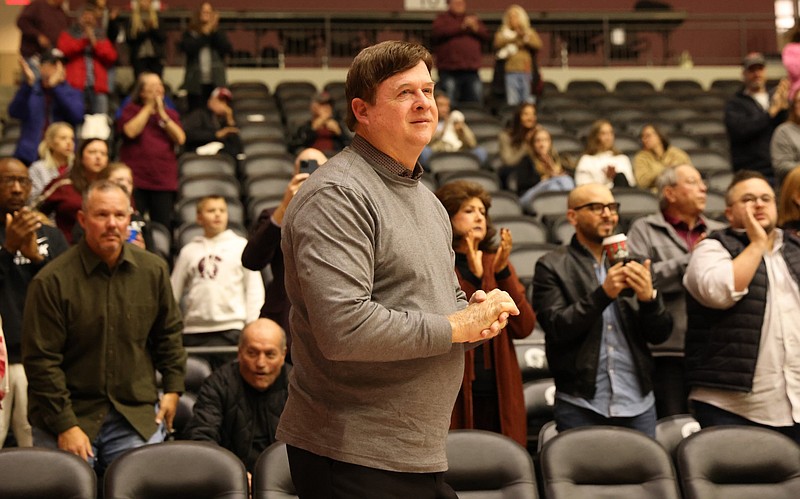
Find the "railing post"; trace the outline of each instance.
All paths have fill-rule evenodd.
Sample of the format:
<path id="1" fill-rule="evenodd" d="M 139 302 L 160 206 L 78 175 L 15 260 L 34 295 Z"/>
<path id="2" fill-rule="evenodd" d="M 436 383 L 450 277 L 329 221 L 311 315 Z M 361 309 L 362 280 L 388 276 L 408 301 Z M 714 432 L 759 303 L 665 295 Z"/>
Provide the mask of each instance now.
<path id="1" fill-rule="evenodd" d="M 610 62 L 611 49 L 610 24 L 608 16 L 604 15 L 602 20 L 603 38 L 603 66 L 609 66 Z"/>
<path id="2" fill-rule="evenodd" d="M 329 58 L 332 51 L 332 22 L 329 14 L 325 16 L 324 23 L 324 29 L 325 49 L 324 53 L 322 57 L 322 69 L 328 69 L 329 65 Z"/>

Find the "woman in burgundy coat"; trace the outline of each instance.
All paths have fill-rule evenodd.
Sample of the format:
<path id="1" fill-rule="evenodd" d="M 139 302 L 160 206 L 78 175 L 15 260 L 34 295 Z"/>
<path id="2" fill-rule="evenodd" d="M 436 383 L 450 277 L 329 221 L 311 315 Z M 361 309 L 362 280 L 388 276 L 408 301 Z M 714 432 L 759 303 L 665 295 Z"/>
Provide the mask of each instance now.
<path id="1" fill-rule="evenodd" d="M 461 286 L 468 298 L 478 289 L 489 290 L 496 288 L 506 291 L 515 300 L 521 315 L 509 318 L 507 327 L 498 336 L 465 353 L 465 370 L 463 384 L 452 415 L 451 428 L 483 429 L 500 433 L 513 439 L 525 447 L 527 438 L 526 417 L 521 375 L 512 340 L 526 337 L 534 330 L 535 314 L 525 296 L 525 290 L 509 260 L 512 243 L 509 229 L 500 229 L 499 245 L 494 239 L 496 232 L 488 214 L 491 203 L 491 197 L 479 184 L 463 181 L 456 181 L 441 187 L 436 193 L 449 215 L 453 229 L 453 245 L 456 255 L 456 272 Z"/>

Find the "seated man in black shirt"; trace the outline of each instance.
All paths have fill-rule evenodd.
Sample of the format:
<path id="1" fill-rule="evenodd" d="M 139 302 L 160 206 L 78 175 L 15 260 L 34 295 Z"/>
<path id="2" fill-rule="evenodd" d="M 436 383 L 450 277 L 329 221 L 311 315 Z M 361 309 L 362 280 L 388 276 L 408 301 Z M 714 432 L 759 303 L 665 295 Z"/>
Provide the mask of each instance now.
<path id="1" fill-rule="evenodd" d="M 272 320 L 261 318 L 245 326 L 240 337 L 237 360 L 222 367 L 206 379 L 200 390 L 194 409 L 194 414 L 184 433 L 185 438 L 192 440 L 213 441 L 237 455 L 251 474 L 259 454 L 275 441 L 275 431 L 288 395 L 288 374 L 289 366 L 284 364 L 286 352 L 286 338 L 283 329 Z"/>

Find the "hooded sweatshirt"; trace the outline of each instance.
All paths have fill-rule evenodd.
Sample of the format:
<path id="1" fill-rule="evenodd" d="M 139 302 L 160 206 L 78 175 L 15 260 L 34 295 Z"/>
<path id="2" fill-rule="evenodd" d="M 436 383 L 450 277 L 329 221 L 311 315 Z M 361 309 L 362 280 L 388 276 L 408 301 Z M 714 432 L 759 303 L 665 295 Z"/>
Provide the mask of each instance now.
<path id="1" fill-rule="evenodd" d="M 184 334 L 205 333 L 241 329 L 247 324 L 257 319 L 265 296 L 264 283 L 259 272 L 245 269 L 241 263 L 241 255 L 247 240 L 229 229 L 211 238 L 199 236 L 181 249 L 171 276 L 171 281 L 174 295 L 184 315 Z"/>

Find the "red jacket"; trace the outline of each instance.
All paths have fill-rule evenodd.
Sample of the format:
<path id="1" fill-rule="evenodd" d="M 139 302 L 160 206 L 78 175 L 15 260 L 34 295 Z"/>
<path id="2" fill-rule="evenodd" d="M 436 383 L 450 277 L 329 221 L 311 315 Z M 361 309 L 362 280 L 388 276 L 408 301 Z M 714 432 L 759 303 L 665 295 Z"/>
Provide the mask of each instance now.
<path id="1" fill-rule="evenodd" d="M 492 354 L 490 362 L 495 371 L 501 430 L 502 434 L 513 439 L 525 447 L 527 443 L 527 417 L 523 393 L 522 378 L 512 339 L 521 339 L 531 334 L 535 325 L 535 314 L 525 295 L 525 289 L 512 266 L 509 262 L 510 275 L 498 282 L 492 270 L 495 253 L 484 252 L 482 259 L 484 271 L 481 286 L 487 292 L 495 288 L 506 291 L 516 303 L 520 311 L 520 315 L 510 317 L 506 328 L 498 335 L 483 345 L 490 347 Z M 474 429 L 472 383 L 475 378 L 475 350 L 470 350 L 465 353 L 465 371 L 463 383 L 454 408 L 451 420 L 451 429 Z M 456 269 L 457 276 L 461 287 L 468 298 L 478 289 Z"/>
<path id="2" fill-rule="evenodd" d="M 74 88 L 83 91 L 86 85 L 87 70 L 86 65 L 85 50 L 90 43 L 88 39 L 84 37 L 78 38 L 74 37 L 70 29 L 62 32 L 59 37 L 57 46 L 64 53 L 67 60 L 65 65 L 67 82 Z M 109 90 L 108 77 L 108 69 L 117 61 L 117 51 L 110 40 L 103 38 L 98 39 L 93 49 L 92 57 L 94 76 L 94 93 L 108 94 Z"/>

